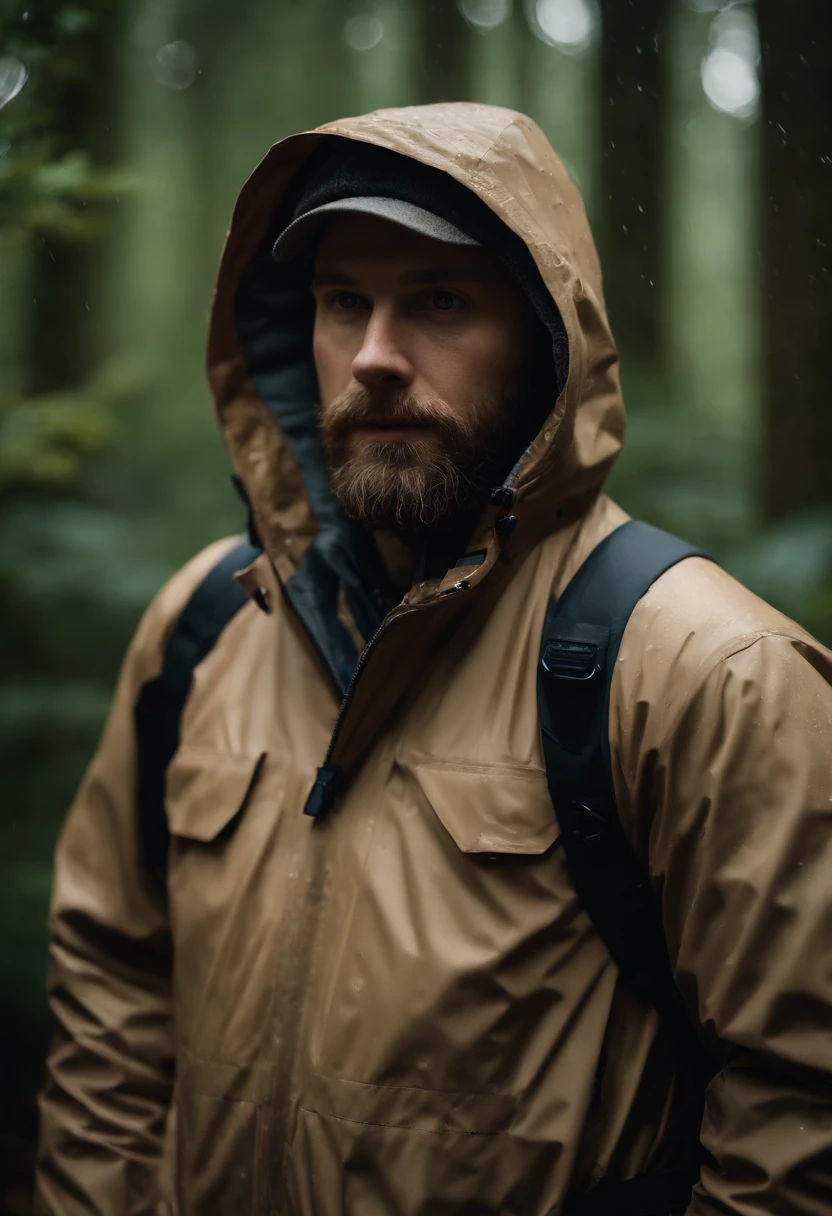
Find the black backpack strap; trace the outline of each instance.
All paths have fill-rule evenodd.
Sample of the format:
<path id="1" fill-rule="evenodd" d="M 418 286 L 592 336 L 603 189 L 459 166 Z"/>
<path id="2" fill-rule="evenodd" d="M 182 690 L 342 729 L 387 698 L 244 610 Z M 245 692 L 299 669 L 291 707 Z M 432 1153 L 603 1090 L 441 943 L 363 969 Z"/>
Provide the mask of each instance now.
<path id="1" fill-rule="evenodd" d="M 625 979 L 656 1008 L 676 1038 L 679 1050 L 703 1086 L 714 1072 L 690 1020 L 674 980 L 658 909 L 655 903 L 648 873 L 633 853 L 620 824 L 615 801 L 609 742 L 610 689 L 621 639 L 635 605 L 663 572 L 687 557 L 709 555 L 646 523 L 630 520 L 604 539 L 579 569 L 559 599 L 549 603 L 542 637 L 537 685 L 542 739 L 549 789 L 559 824 L 569 870 L 579 897 Z"/>
<path id="2" fill-rule="evenodd" d="M 165 780 L 167 768 L 179 745 L 180 719 L 190 688 L 194 670 L 212 649 L 223 629 L 250 597 L 233 577 L 234 573 L 250 564 L 262 551 L 242 540 L 221 558 L 192 593 L 171 633 L 166 646 L 160 675 L 142 685 L 134 712 L 137 749 L 138 813 L 139 839 L 142 862 L 146 870 L 164 885 L 169 839 L 165 807 Z"/>
<path id="3" fill-rule="evenodd" d="M 699 1177 L 699 1165 L 697 1161 L 690 1166 L 670 1171 L 639 1175 L 625 1180 L 605 1180 L 583 1195 L 568 1199 L 564 1210 L 565 1216 L 683 1216 L 689 1207 L 692 1189 Z"/>

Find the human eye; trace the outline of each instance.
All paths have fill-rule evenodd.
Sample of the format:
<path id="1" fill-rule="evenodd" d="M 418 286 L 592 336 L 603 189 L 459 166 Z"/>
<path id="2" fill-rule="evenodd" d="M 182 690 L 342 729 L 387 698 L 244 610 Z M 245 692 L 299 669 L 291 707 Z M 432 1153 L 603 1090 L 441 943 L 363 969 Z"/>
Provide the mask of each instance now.
<path id="1" fill-rule="evenodd" d="M 336 312 L 343 313 L 356 312 L 367 306 L 365 300 L 357 292 L 341 289 L 330 293 L 326 299 L 327 305 Z"/>
<path id="2" fill-rule="evenodd" d="M 445 289 L 438 289 L 430 292 L 426 301 L 427 306 L 433 311 L 446 314 L 459 312 L 466 307 L 466 301 L 458 293 Z"/>

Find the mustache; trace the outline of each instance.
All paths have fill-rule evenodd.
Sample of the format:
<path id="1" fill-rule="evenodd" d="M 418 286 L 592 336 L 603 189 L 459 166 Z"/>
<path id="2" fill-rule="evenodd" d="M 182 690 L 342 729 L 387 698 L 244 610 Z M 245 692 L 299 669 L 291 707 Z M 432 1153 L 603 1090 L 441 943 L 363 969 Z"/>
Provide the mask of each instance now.
<path id="1" fill-rule="evenodd" d="M 445 436 L 472 438 L 470 429 L 440 397 L 410 393 L 407 389 L 397 389 L 381 395 L 372 393 L 363 386 L 350 386 L 321 411 L 320 424 L 325 437 L 331 440 L 341 439 L 352 428 L 382 418 L 387 422 L 408 425 L 431 426 Z"/>

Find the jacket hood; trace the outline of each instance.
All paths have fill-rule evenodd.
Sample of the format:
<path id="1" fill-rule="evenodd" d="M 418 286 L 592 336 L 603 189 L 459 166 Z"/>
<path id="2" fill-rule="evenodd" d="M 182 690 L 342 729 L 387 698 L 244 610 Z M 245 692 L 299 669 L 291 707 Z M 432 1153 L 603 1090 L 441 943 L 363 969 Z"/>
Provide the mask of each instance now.
<path id="1" fill-rule="evenodd" d="M 273 559 L 288 556 L 295 571 L 301 558 L 327 567 L 349 583 L 356 581 L 356 533 L 330 492 L 315 422 L 317 388 L 311 353 L 313 304 L 305 277 L 290 263 L 278 268 L 270 257 L 271 242 L 288 220 L 296 177 L 323 140 L 332 136 L 378 145 L 442 171 L 476 194 L 528 248 L 563 321 L 568 349 L 568 377 L 559 395 L 553 369 L 551 406 L 537 437 L 509 477 L 502 514 L 510 509 L 518 523 L 491 538 L 510 556 L 530 548 L 568 516 L 581 513 L 596 496 L 620 448 L 625 424 L 617 357 L 604 305 L 598 258 L 580 195 L 540 129 L 527 116 L 501 108 L 467 102 L 386 110 L 335 122 L 286 139 L 272 148 L 242 190 L 235 209 L 219 272 L 209 337 L 209 375 L 226 444 L 251 505 L 258 534 Z M 491 535 L 500 512 L 489 508 L 482 525 Z"/>

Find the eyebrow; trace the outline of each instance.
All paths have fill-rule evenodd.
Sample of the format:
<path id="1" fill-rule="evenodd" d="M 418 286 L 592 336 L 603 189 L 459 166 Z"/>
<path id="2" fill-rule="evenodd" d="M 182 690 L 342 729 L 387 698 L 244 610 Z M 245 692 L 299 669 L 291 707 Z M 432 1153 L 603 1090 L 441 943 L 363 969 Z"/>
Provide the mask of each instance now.
<path id="1" fill-rule="evenodd" d="M 485 281 L 489 276 L 487 271 L 472 267 L 468 268 L 455 266 L 440 266 L 405 273 L 400 278 L 400 284 L 405 285 L 420 285 L 444 282 Z M 324 286 L 339 286 L 352 287 L 356 286 L 355 280 L 344 271 L 333 269 L 324 269 L 314 275 L 312 282 L 313 289 Z"/>

